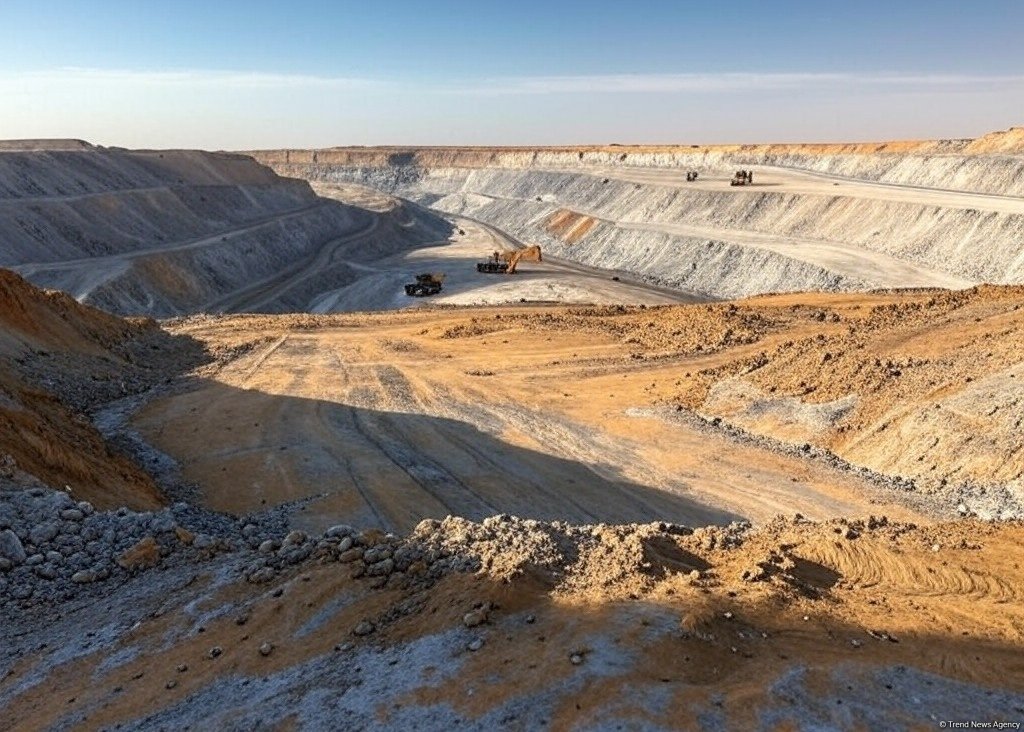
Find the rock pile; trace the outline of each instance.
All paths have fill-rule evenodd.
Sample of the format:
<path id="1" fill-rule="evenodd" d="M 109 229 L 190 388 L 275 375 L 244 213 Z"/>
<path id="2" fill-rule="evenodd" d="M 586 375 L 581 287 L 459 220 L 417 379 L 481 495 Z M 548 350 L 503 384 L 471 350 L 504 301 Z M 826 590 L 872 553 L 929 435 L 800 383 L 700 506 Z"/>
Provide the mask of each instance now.
<path id="1" fill-rule="evenodd" d="M 114 577 L 126 577 L 135 572 L 154 566 L 175 554 L 207 555 L 228 544 L 203 533 L 195 533 L 181 524 L 193 511 L 183 503 L 157 512 L 134 512 L 124 508 L 109 512 L 96 511 L 87 501 L 77 502 L 67 493 L 40 487 L 0 486 L 0 603 L 45 604 L 68 599 L 83 586 Z"/>
<path id="2" fill-rule="evenodd" d="M 310 562 L 345 564 L 352 578 L 364 578 L 371 587 L 424 588 L 452 572 L 481 572 L 500 582 L 527 576 L 556 592 L 636 592 L 669 570 L 689 571 L 675 541 L 682 537 L 699 549 L 729 548 L 740 544 L 750 525 L 743 523 L 695 530 L 674 524 L 576 525 L 497 515 L 478 523 L 455 517 L 423 520 L 408 537 L 344 525 L 333 526 L 321 535 L 283 528 L 283 523 L 255 516 L 238 520 L 183 503 L 156 512 L 96 511 L 88 502 L 76 502 L 67 493 L 39 487 L 17 488 L 0 486 L 0 608 L 12 603 L 21 606 L 53 604 L 69 599 L 95 582 L 117 580 L 171 562 L 207 560 L 220 553 L 233 553 L 246 580 L 254 585 L 272 582 L 278 575 Z M 485 622 L 489 607 L 479 607 L 465 617 L 467 628 Z"/>

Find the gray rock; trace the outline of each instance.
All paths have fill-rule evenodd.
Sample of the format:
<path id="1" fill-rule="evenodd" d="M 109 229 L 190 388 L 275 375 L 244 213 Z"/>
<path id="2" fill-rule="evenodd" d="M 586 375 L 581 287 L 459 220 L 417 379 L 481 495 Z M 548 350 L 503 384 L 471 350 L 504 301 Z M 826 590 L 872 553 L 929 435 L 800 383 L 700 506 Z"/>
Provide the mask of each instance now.
<path id="1" fill-rule="evenodd" d="M 61 510 L 60 515 L 61 518 L 66 521 L 82 521 L 86 515 L 78 508 Z"/>
<path id="2" fill-rule="evenodd" d="M 287 564 L 297 564 L 308 558 L 312 553 L 313 546 L 302 546 L 284 547 L 279 554 Z"/>
<path id="3" fill-rule="evenodd" d="M 43 564 L 45 561 L 45 557 L 40 553 L 36 553 L 29 556 L 25 561 L 26 566 L 37 566 Z"/>
<path id="4" fill-rule="evenodd" d="M 480 650 L 484 644 L 483 640 L 480 638 L 476 638 L 471 641 L 467 644 L 467 649 L 474 652 Z"/>
<path id="5" fill-rule="evenodd" d="M 291 546 L 303 544 L 308 538 L 305 532 L 298 530 L 293 530 L 286 535 L 282 543 L 283 546 Z"/>
<path id="6" fill-rule="evenodd" d="M 50 563 L 56 565 L 60 565 L 64 564 L 65 560 L 63 555 L 59 552 L 55 551 L 48 551 L 45 556 L 46 560 Z"/>
<path id="7" fill-rule="evenodd" d="M 353 633 L 357 636 L 367 636 L 374 632 L 375 628 L 373 624 L 367 620 L 363 620 L 355 626 Z"/>
<path id="8" fill-rule="evenodd" d="M 267 554 L 272 553 L 277 550 L 278 546 L 277 540 L 269 539 L 262 542 L 258 547 L 258 551 L 263 554 Z"/>
<path id="9" fill-rule="evenodd" d="M 391 557 L 393 553 L 390 547 L 386 545 L 381 544 L 369 548 L 365 552 L 363 558 L 368 564 L 374 564 Z"/>
<path id="10" fill-rule="evenodd" d="M 8 560 L 14 565 L 18 565 L 26 562 L 26 554 L 23 546 L 17 535 L 8 528 L 0 532 L 0 556 Z"/>
<path id="11" fill-rule="evenodd" d="M 43 564 L 36 567 L 35 570 L 36 575 L 43 579 L 52 580 L 56 579 L 58 573 L 57 568 L 50 564 Z"/>
<path id="12" fill-rule="evenodd" d="M 94 582 L 99 579 L 99 574 L 94 570 L 81 570 L 74 573 L 71 578 L 71 581 L 78 584 L 86 584 Z"/>
<path id="13" fill-rule="evenodd" d="M 29 536 L 30 542 L 38 547 L 54 539 L 59 534 L 60 526 L 55 522 L 47 522 L 36 526 L 30 531 Z"/>
<path id="14" fill-rule="evenodd" d="M 60 535 L 76 535 L 80 534 L 82 528 L 80 523 L 73 521 L 67 521 L 60 525 Z"/>
<path id="15" fill-rule="evenodd" d="M 269 642 L 265 642 L 260 645 L 259 651 L 260 655 L 265 657 L 269 656 L 273 652 L 274 648 L 273 644 Z"/>
<path id="16" fill-rule="evenodd" d="M 341 553 L 347 551 L 353 547 L 354 541 L 351 536 L 344 536 L 338 543 L 336 547 L 337 552 Z"/>
<path id="17" fill-rule="evenodd" d="M 387 558 L 375 563 L 367 565 L 366 570 L 366 574 L 369 576 L 378 576 L 385 577 L 390 574 L 394 569 L 394 562 L 391 558 Z"/>
<path id="18" fill-rule="evenodd" d="M 356 532 L 354 528 L 347 525 L 340 524 L 331 527 L 325 532 L 325 536 L 329 538 L 346 538 L 354 536 Z"/>
<path id="19" fill-rule="evenodd" d="M 363 549 L 358 547 L 354 547 L 340 553 L 337 561 L 345 563 L 352 562 L 361 559 L 363 555 Z"/>
<path id="20" fill-rule="evenodd" d="M 90 502 L 86 501 L 82 501 L 77 504 L 78 509 L 86 516 L 91 516 L 94 512 L 94 508 Z"/>
<path id="21" fill-rule="evenodd" d="M 0 570 L 5 572 L 11 570 L 14 566 L 13 562 L 9 559 L 5 557 L 0 557 Z"/>
<path id="22" fill-rule="evenodd" d="M 59 552 L 66 556 L 75 554 L 84 550 L 85 543 L 77 536 L 62 535 L 57 537 L 53 544 Z"/>
<path id="23" fill-rule="evenodd" d="M 168 533 L 172 532 L 178 527 L 173 517 L 169 515 L 164 514 L 154 517 L 150 524 L 150 531 L 155 534 Z"/>
<path id="24" fill-rule="evenodd" d="M 243 538 L 250 539 L 256 536 L 259 530 L 257 526 L 253 524 L 249 523 L 244 526 L 241 531 Z"/>
<path id="25" fill-rule="evenodd" d="M 210 535 L 200 533 L 200 534 L 195 535 L 192 546 L 197 549 L 202 550 L 212 549 L 216 542 Z"/>
<path id="26" fill-rule="evenodd" d="M 248 582 L 255 584 L 260 584 L 269 582 L 275 577 L 275 570 L 270 567 L 263 567 L 250 574 L 248 577 Z"/>

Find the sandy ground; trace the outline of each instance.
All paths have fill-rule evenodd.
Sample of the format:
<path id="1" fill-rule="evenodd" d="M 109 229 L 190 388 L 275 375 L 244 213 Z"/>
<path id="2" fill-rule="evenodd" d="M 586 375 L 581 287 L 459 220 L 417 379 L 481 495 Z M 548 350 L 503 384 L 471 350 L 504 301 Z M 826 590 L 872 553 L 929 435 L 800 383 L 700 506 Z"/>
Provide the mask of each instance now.
<path id="1" fill-rule="evenodd" d="M 424 516 L 461 515 L 476 519 L 501 511 L 535 518 L 614 522 L 668 519 L 688 524 L 721 523 L 740 518 L 763 521 L 780 512 L 819 518 L 880 512 L 919 519 L 923 516 L 853 471 L 712 433 L 704 427 L 634 413 L 635 408 L 670 404 L 684 384 L 704 382 L 695 375 L 735 357 L 727 347 L 720 356 L 695 344 L 723 339 L 739 352 L 757 353 L 763 338 L 786 340 L 818 320 L 775 335 L 773 326 L 742 330 L 743 315 L 732 322 L 722 306 L 711 316 L 695 305 L 693 310 L 634 310 L 620 321 L 613 310 L 582 318 L 557 307 L 456 311 L 433 309 L 380 315 L 247 317 L 181 322 L 173 331 L 220 349 L 247 347 L 245 355 L 217 371 L 200 375 L 182 392 L 151 403 L 135 420 L 146 439 L 181 462 L 186 477 L 202 485 L 207 506 L 239 514 L 304 498 L 316 498 L 296 520 L 305 527 L 322 528 L 339 521 L 406 531 Z"/>
<path id="2" fill-rule="evenodd" d="M 769 296 L 707 303 L 627 276 L 548 257 L 513 276 L 479 275 L 472 263 L 520 241 L 484 222 L 458 215 L 455 235 L 437 235 L 419 208 L 363 187 L 318 184 L 317 192 L 356 207 L 363 227 L 344 227 L 221 290 L 196 289 L 207 310 L 307 309 L 308 314 L 197 316 L 163 323 L 122 321 L 0 276 L 0 437 L 19 448 L 16 464 L 53 484 L 78 479 L 98 507 L 155 506 L 165 498 L 149 475 L 81 413 L 123 396 L 107 408 L 196 486 L 195 501 L 228 515 L 203 526 L 233 526 L 231 538 L 196 540 L 188 560 L 152 555 L 157 568 L 114 582 L 83 586 L 67 604 L 36 605 L 0 618 L 0 708 L 11 729 L 801 729 L 934 729 L 942 721 L 1024 722 L 1024 623 L 1020 550 L 1024 537 L 1024 381 L 1024 292 L 1018 287 Z M 754 169 L 760 190 L 1017 215 L 1022 202 L 1005 197 L 851 181 L 766 167 Z M 752 248 L 807 251 L 808 261 L 880 281 L 966 287 L 967 279 L 817 239 L 761 236 L 717 228 Z M 369 576 L 369 559 L 335 557 L 317 534 L 340 521 L 356 526 L 360 552 L 411 537 L 447 536 L 443 557 L 469 557 L 468 571 L 437 571 L 437 558 Z M 265 584 L 245 580 L 262 554 L 238 539 L 251 519 L 316 532 L 314 556 L 277 568 Z M 72 289 L 148 258 L 116 252 L 55 265 Z M 88 179 L 69 192 L 57 175 L 24 199 L 43 207 L 110 205 Z M 611 167 L 588 174 L 655 187 L 723 190 L 724 178 L 687 184 L 667 173 Z M 151 266 L 221 247 L 211 231 L 154 245 Z M 423 270 L 447 274 L 444 293 L 424 301 L 404 297 L 400 286 Z M 78 143 L 7 145 L 68 154 Z M 586 230 L 588 212 L 573 209 L 565 232 Z M 653 225 L 633 214 L 606 220 L 622 228 Z M 708 237 L 714 232 L 681 221 L 675 234 Z M 156 185 L 135 192 L 162 199 L 169 189 Z M 2 454 L 3 480 L 15 472 Z M 266 239 L 270 252 L 290 239 Z"/>

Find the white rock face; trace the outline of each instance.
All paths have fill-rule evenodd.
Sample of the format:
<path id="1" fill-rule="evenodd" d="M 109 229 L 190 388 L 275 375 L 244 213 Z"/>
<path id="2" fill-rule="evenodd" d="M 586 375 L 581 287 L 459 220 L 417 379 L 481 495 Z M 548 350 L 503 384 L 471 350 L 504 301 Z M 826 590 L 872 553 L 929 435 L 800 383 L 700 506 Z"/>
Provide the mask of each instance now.
<path id="1" fill-rule="evenodd" d="M 284 173 L 319 180 L 353 182 L 402 196 L 445 213 L 471 218 L 496 227 L 526 243 L 540 243 L 549 254 L 591 266 L 633 273 L 650 282 L 709 296 L 736 297 L 774 291 L 845 290 L 884 287 L 967 287 L 978 282 L 1024 283 L 1024 198 L 1013 198 L 1024 194 L 1024 155 L 962 155 L 966 140 L 932 144 L 930 154 L 822 154 L 750 151 L 675 153 L 502 151 L 474 157 L 471 151 L 430 151 L 412 156 L 393 154 L 372 166 L 347 158 L 312 165 L 271 163 Z M 731 172 L 740 168 L 755 170 L 754 187 L 729 187 Z M 686 183 L 681 171 L 700 170 L 698 182 Z"/>

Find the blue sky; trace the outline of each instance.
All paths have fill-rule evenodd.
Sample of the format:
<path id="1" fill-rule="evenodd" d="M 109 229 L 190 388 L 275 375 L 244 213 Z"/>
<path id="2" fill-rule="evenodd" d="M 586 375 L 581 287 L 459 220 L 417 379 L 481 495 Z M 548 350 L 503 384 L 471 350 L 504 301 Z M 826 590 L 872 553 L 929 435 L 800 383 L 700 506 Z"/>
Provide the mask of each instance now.
<path id="1" fill-rule="evenodd" d="M 389 0 L 385 2 L 135 1 L 0 0 L 0 137 L 74 136 L 102 144 L 236 148 L 354 144 L 539 144 L 618 142 L 728 142 L 846 140 L 975 135 L 1024 122 L 1024 2 L 782 2 L 734 0 L 727 3 L 567 1 L 499 3 Z"/>

